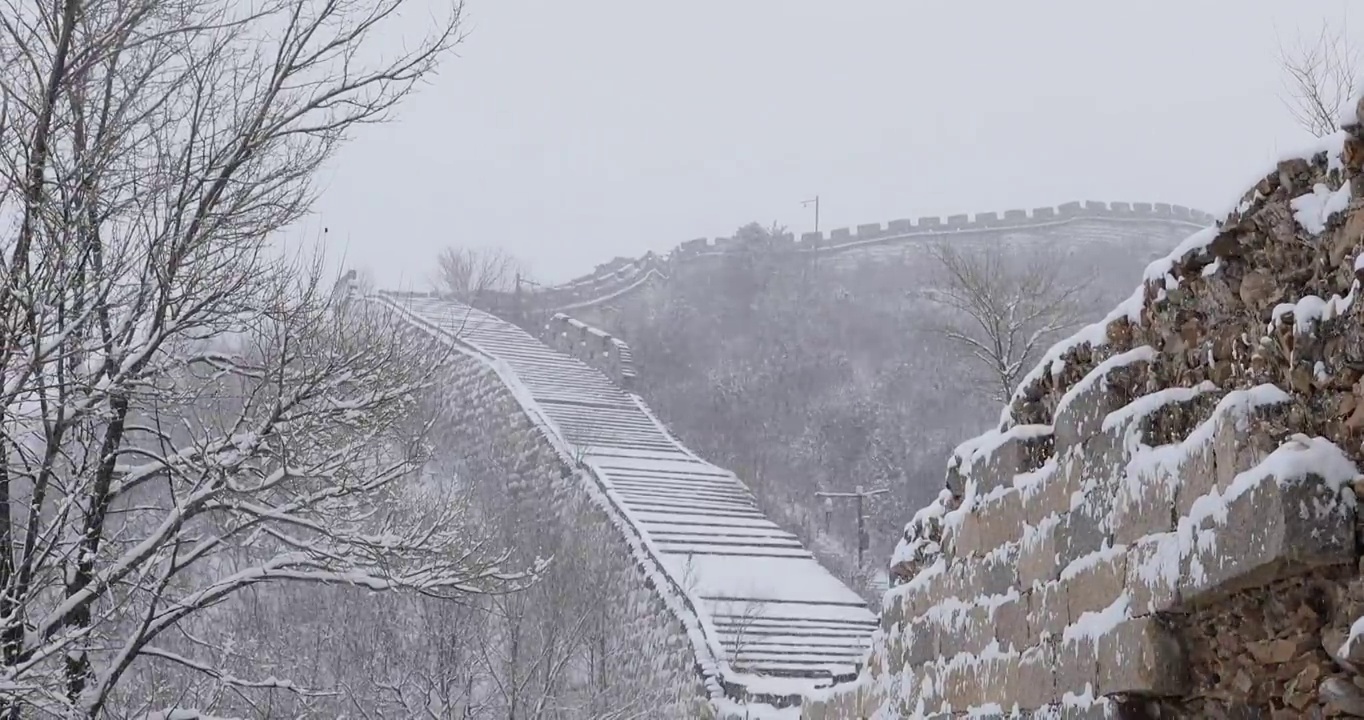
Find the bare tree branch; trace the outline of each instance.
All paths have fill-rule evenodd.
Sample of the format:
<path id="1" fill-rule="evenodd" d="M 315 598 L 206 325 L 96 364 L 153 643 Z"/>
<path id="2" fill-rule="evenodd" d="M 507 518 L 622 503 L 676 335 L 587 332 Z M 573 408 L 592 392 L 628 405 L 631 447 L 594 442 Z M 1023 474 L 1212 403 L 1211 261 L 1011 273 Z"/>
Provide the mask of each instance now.
<path id="1" fill-rule="evenodd" d="M 235 661 L 230 653 L 191 639 L 199 621 L 258 588 L 296 583 L 453 598 L 523 586 L 527 574 L 504 567 L 508 556 L 463 521 L 458 507 L 436 502 L 417 481 L 433 450 L 417 400 L 441 381 L 448 355 L 411 338 L 381 309 L 331 296 L 320 261 L 272 261 L 274 236 L 310 210 L 315 174 L 356 128 L 387 119 L 460 39 L 461 5 L 455 0 L 423 36 L 394 51 L 376 42 L 414 5 L 407 0 L 59 0 L 47 3 L 0 0 L 0 422 L 0 715 L 119 716 L 197 698 L 260 715 L 250 693 L 303 687 L 280 676 L 254 682 L 216 664 Z M 151 679 L 193 676 L 186 684 Z"/>
<path id="2" fill-rule="evenodd" d="M 432 282 L 440 290 L 468 303 L 472 304 L 487 292 L 508 292 L 514 290 L 518 281 L 524 277 L 524 269 L 520 261 L 501 249 L 477 249 L 448 247 L 437 256 L 437 267 Z"/>
<path id="3" fill-rule="evenodd" d="M 1336 25 L 1325 23 L 1315 41 L 1310 43 L 1301 41 L 1292 50 L 1280 47 L 1280 63 L 1284 71 L 1282 101 L 1296 122 L 1315 136 L 1322 137 L 1335 133 L 1340 125 L 1341 113 L 1359 88 L 1358 81 L 1359 55 L 1348 39 L 1344 22 Z"/>
<path id="4" fill-rule="evenodd" d="M 938 328 L 942 335 L 985 371 L 989 380 L 980 387 L 984 395 L 997 402 L 1007 402 L 1019 379 L 1048 343 L 1062 332 L 1079 324 L 1085 312 L 1084 298 L 1089 286 L 1086 280 L 1064 277 L 1060 262 L 1044 253 L 1025 259 L 1013 258 L 1001 247 L 964 250 L 943 241 L 930 246 L 930 252 L 946 275 L 942 285 L 924 294 L 948 311 Z"/>

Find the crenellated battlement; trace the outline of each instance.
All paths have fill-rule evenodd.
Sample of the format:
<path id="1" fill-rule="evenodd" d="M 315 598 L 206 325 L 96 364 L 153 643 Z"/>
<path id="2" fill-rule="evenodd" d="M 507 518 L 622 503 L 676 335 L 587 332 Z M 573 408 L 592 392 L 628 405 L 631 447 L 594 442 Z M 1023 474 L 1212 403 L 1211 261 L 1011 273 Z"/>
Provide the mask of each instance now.
<path id="1" fill-rule="evenodd" d="M 629 347 L 625 342 L 601 330 L 561 313 L 556 313 L 547 324 L 541 339 L 548 345 L 561 352 L 574 357 L 599 370 L 625 389 L 631 389 L 636 376 L 633 363 L 633 357 Z"/>
<path id="2" fill-rule="evenodd" d="M 593 306 L 619 298 L 654 280 L 666 280 L 680 267 L 692 261 L 743 252 L 835 254 L 873 245 L 965 234 L 978 234 L 1058 225 L 1085 220 L 1181 223 L 1193 230 L 1213 223 L 1213 215 L 1188 207 L 1165 203 L 1077 201 L 1056 206 L 954 215 L 943 217 L 930 216 L 838 228 L 826 232 L 787 233 L 765 242 L 761 248 L 732 237 L 698 238 L 681 243 L 667 254 L 648 253 L 638 258 L 619 257 L 597 266 L 593 272 L 560 285 L 524 292 L 525 306 L 544 312 L 569 311 Z"/>

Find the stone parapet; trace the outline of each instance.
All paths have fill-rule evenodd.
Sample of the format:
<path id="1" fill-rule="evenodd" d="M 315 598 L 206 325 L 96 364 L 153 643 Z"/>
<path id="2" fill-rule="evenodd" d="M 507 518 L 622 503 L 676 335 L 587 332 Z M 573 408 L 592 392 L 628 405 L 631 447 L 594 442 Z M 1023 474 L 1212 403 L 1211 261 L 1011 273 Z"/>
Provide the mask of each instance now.
<path id="1" fill-rule="evenodd" d="M 631 389 L 636 378 L 633 357 L 628 344 L 616 337 L 562 313 L 556 313 L 549 321 L 543 331 L 541 340 L 551 347 L 580 360 L 590 366 L 601 371 L 623 388 Z"/>

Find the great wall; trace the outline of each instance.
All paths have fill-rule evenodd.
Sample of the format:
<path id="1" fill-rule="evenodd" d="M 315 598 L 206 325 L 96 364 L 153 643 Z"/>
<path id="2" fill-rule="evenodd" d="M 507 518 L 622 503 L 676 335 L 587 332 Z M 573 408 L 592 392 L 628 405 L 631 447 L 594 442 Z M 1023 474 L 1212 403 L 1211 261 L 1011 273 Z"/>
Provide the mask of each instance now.
<path id="1" fill-rule="evenodd" d="M 561 284 L 544 287 L 525 286 L 519 293 L 490 297 L 487 308 L 504 315 L 568 313 L 590 317 L 591 311 L 608 302 L 620 302 L 654 282 L 665 281 L 684 268 L 708 260 L 722 259 L 727 254 L 756 250 L 767 253 L 795 253 L 832 256 L 895 246 L 927 239 L 988 238 L 1014 231 L 1037 233 L 1086 222 L 1097 222 L 1112 226 L 1131 226 L 1134 233 L 1145 227 L 1156 228 L 1159 234 L 1168 234 L 1173 228 L 1186 228 L 1188 233 L 1211 223 L 1214 217 L 1204 212 L 1169 203 L 1078 201 L 1055 206 L 948 216 L 893 220 L 822 232 L 783 235 L 759 249 L 737 238 L 701 238 L 683 242 L 668 254 L 648 253 L 638 258 L 618 258 L 599 265 L 590 273 Z"/>
<path id="2" fill-rule="evenodd" d="M 453 440 L 477 467 L 505 477 L 526 498 L 539 498 L 535 511 L 566 525 L 618 539 L 603 554 L 613 561 L 601 579 L 618 599 L 620 666 L 644 670 L 635 681 L 661 690 L 655 696 L 675 699 L 657 709 L 657 717 L 796 718 L 803 699 L 854 679 L 869 648 L 876 618 L 859 598 L 820 567 L 796 539 L 761 516 L 741 480 L 686 451 L 630 392 L 636 375 L 627 343 L 556 309 L 558 298 L 577 302 L 579 309 L 625 294 L 692 261 L 747 249 L 730 240 L 688 242 L 671 254 L 606 264 L 588 278 L 535 294 L 533 305 L 544 319 L 538 339 L 509 322 L 436 294 L 380 293 L 368 299 L 400 313 L 414 342 L 439 341 L 459 351 L 449 386 L 456 403 Z M 817 246 L 813 237 L 761 249 L 767 252 L 805 251 L 834 254 L 946 234 L 951 237 L 1052 228 L 1087 220 L 1133 224 L 1132 229 L 1186 232 L 1208 218 L 1200 213 L 1169 205 L 1089 202 L 1036 210 L 893 223 L 829 235 L 839 243 Z M 522 454 L 510 459 L 487 449 L 510 444 Z M 807 578 L 805 583 L 777 582 L 786 577 Z M 735 560 L 749 566 L 733 571 Z"/>
<path id="3" fill-rule="evenodd" d="M 800 700 L 810 692 L 855 678 L 877 620 L 862 599 L 819 565 L 799 541 L 764 517 L 747 488 L 735 475 L 700 459 L 675 440 L 638 397 L 621 388 L 631 372 L 627 345 L 566 317 L 555 318 L 544 339 L 568 352 L 558 352 L 512 324 L 447 298 L 382 292 L 364 299 L 397 314 L 411 343 L 442 344 L 456 351 L 448 380 L 450 443 L 457 447 L 467 468 L 506 483 L 510 499 L 526 504 L 527 514 L 604 540 L 597 560 L 612 622 L 612 659 L 619 672 L 648 689 L 656 705 L 648 717 L 746 719 L 798 717 Z"/>
<path id="4" fill-rule="evenodd" d="M 1354 185 L 1364 166 L 1359 123 L 1315 151 L 1287 158 L 1263 177 L 1228 216 L 1192 234 L 1165 258 L 1150 264 L 1133 296 L 1101 320 L 1055 346 L 1023 382 L 995 428 L 956 449 L 939 499 L 912 517 L 891 563 L 893 581 L 874 631 L 852 594 L 760 514 L 740 480 L 686 451 L 626 388 L 636 373 L 626 343 L 565 314 L 622 295 L 694 259 L 736 251 L 732 243 L 690 242 L 669 255 L 614 262 L 573 283 L 533 294 L 536 311 L 552 312 L 542 344 L 509 323 L 445 299 L 387 294 L 375 299 L 403 309 L 415 329 L 460 347 L 485 396 L 492 395 L 526 444 L 538 444 L 546 485 L 579 499 L 576 511 L 616 530 L 627 563 L 608 580 L 637 603 L 629 622 L 654 669 L 639 680 L 671 688 L 676 704 L 658 708 L 657 717 L 834 718 L 1364 717 L 1364 590 L 1356 498 L 1364 419 L 1364 306 L 1354 301 L 1364 275 L 1364 201 Z M 990 214 L 947 222 L 870 226 L 829 236 L 829 245 L 784 238 L 776 251 L 834 252 L 944 233 L 979 233 L 1100 218 L 1105 221 L 1160 220 L 1193 230 L 1211 217 L 1171 206 L 1086 203 L 1047 212 Z M 716 547 L 761 548 L 759 563 L 800 562 L 819 582 L 771 583 L 761 605 L 789 608 L 762 622 L 764 647 L 746 655 L 739 626 L 756 585 L 736 591 L 734 573 L 702 592 L 679 560 Z M 744 579 L 781 577 L 765 564 L 745 568 Z"/>

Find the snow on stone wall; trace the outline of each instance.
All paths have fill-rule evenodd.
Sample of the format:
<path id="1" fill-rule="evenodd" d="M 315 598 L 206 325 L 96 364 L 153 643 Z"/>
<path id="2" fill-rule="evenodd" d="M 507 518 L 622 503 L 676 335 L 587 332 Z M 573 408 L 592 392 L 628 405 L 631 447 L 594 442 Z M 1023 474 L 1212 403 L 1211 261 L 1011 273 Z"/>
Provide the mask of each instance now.
<path id="1" fill-rule="evenodd" d="M 472 356 L 453 352 L 447 378 L 441 388 L 443 406 L 440 439 L 459 456 L 459 468 L 473 477 L 499 478 L 504 485 L 502 496 L 521 506 L 514 509 L 521 517 L 536 517 L 568 531 L 619 540 L 620 532 L 584 488 L 585 478 L 560 454 L 524 410 L 515 395 L 487 363 Z M 710 695 L 700 678 L 686 629 L 665 605 L 646 573 L 634 561 L 623 541 L 600 546 L 589 562 L 596 569 L 592 580 L 606 590 L 602 594 L 613 607 L 603 610 L 612 620 L 606 642 L 611 668 L 659 705 L 648 716 L 666 719 L 712 718 Z M 414 327 L 400 328 L 416 343 L 430 343 L 432 338 Z"/>
<path id="2" fill-rule="evenodd" d="M 961 445 L 951 457 L 941 498 L 913 518 L 891 564 L 895 584 L 884 598 L 882 620 L 866 670 L 856 683 L 804 705 L 804 718 L 1035 717 L 1364 717 L 1364 581 L 1359 580 L 1355 498 L 1364 432 L 1364 307 L 1352 301 L 1364 276 L 1363 142 L 1357 125 L 1315 150 L 1287 158 L 1256 184 L 1217 227 L 1201 231 L 1147 270 L 1141 287 L 1108 317 L 1056 346 L 1023 382 L 996 429 Z"/>

